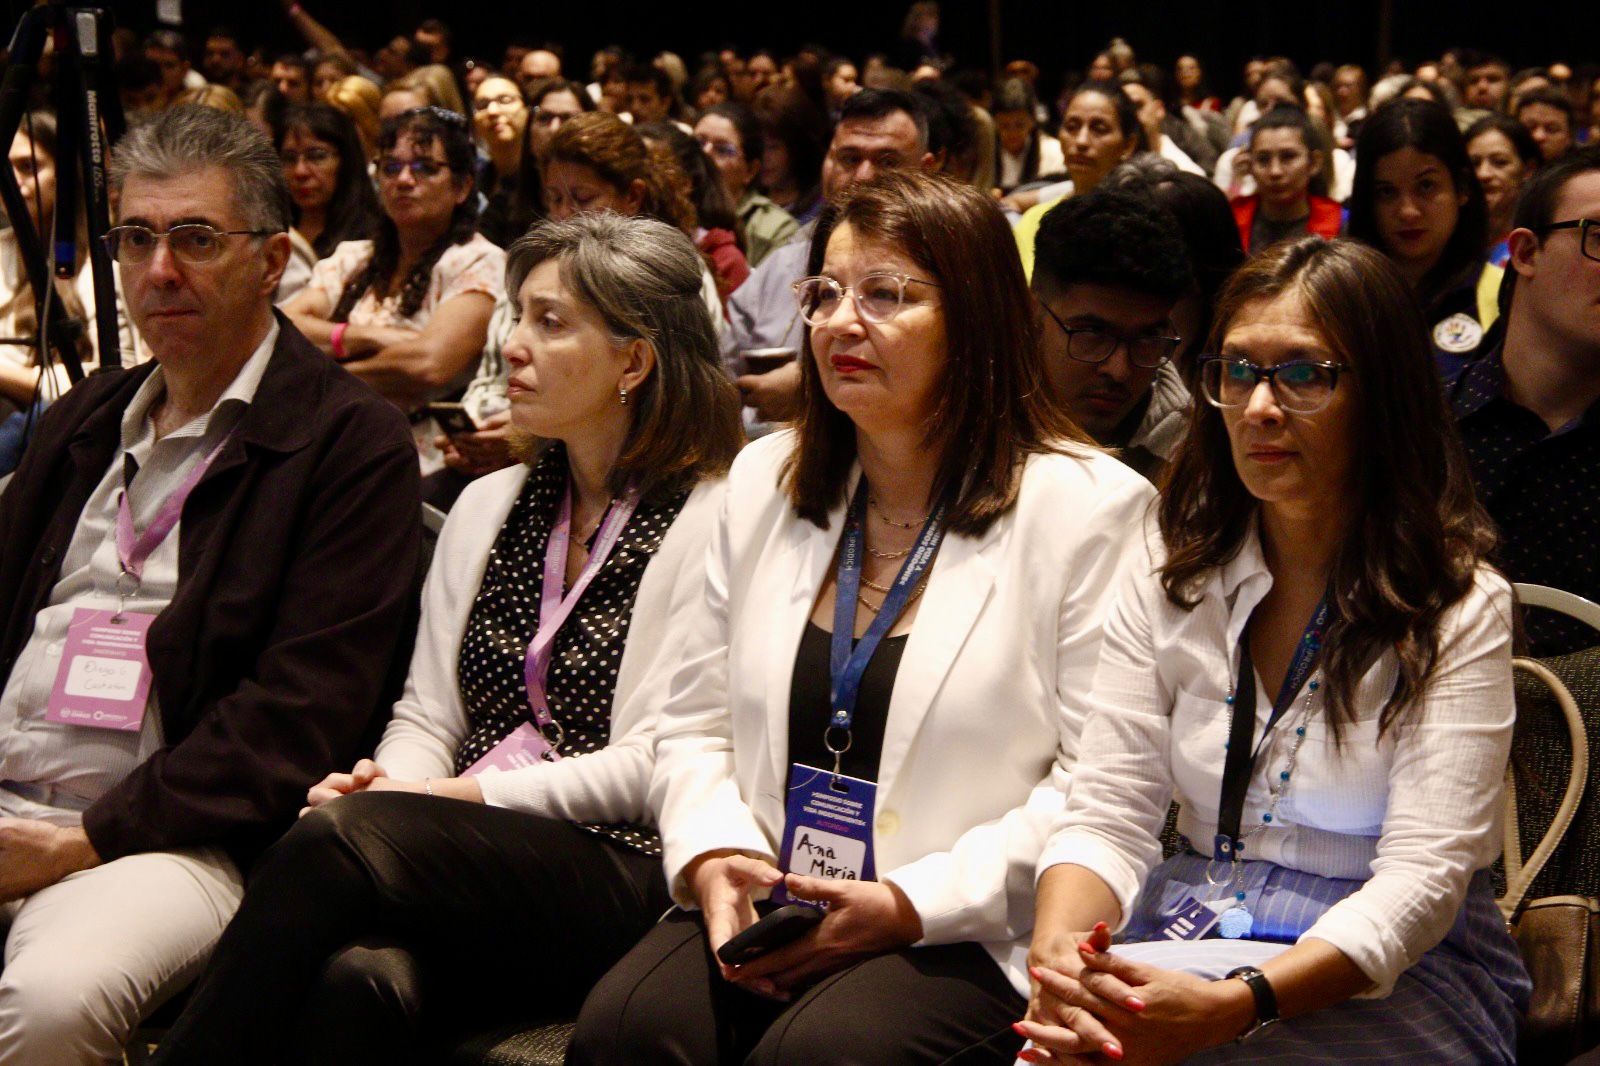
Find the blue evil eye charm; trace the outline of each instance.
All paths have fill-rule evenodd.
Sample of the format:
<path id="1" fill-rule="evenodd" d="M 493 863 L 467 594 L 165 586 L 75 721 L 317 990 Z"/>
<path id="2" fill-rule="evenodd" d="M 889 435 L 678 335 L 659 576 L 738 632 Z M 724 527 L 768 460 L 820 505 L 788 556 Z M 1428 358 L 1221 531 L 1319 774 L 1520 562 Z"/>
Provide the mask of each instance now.
<path id="1" fill-rule="evenodd" d="M 1312 680 L 1309 684 L 1308 687 L 1311 692 L 1316 692 L 1320 687 L 1320 682 L 1316 680 Z"/>
<path id="2" fill-rule="evenodd" d="M 1221 917 L 1218 923 L 1217 931 L 1220 936 L 1227 939 L 1240 939 L 1248 936 L 1253 929 L 1253 918 L 1245 906 L 1241 905 L 1229 909 Z"/>

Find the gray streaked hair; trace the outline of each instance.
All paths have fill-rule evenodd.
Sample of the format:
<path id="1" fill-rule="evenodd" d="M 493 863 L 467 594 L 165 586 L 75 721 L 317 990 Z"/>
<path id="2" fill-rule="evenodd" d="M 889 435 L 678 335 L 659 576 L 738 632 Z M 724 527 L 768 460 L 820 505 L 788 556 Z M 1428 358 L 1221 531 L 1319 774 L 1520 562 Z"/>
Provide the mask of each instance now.
<path id="1" fill-rule="evenodd" d="M 191 104 L 172 107 L 152 120 L 129 130 L 114 148 L 110 170 L 112 184 L 120 194 L 129 175 L 164 180 L 213 166 L 227 170 L 232 179 L 236 206 L 249 228 L 277 232 L 287 230 L 292 222 L 292 205 L 280 158 L 267 138 L 245 117 Z"/>
<path id="2" fill-rule="evenodd" d="M 652 218 L 601 212 L 540 224 L 509 246 L 507 258 L 507 287 L 513 304 L 532 269 L 549 260 L 559 260 L 562 280 L 573 293 L 599 313 L 618 342 L 642 337 L 656 347 L 658 364 L 674 357 L 665 348 L 686 348 L 693 354 L 718 352 L 714 327 L 703 294 L 703 260 L 683 231 Z"/>

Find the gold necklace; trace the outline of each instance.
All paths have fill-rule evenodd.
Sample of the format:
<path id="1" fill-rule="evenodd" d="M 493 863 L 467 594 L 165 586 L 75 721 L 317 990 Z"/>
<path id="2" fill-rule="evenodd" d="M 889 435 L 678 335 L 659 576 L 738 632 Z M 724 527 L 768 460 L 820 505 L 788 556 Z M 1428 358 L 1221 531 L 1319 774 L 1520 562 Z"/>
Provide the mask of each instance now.
<path id="1" fill-rule="evenodd" d="M 913 522 L 904 523 L 898 522 L 887 516 L 874 496 L 869 494 L 868 501 L 872 509 L 880 520 L 893 527 L 905 530 L 909 530 L 918 528 L 925 523 L 928 517 L 926 514 Z"/>
<path id="2" fill-rule="evenodd" d="M 905 607 L 909 608 L 923 592 L 926 584 L 925 580 L 918 584 L 906 601 Z M 857 596 L 857 601 L 875 615 L 879 613 L 882 605 L 874 605 L 864 598 L 858 589 Z M 879 586 L 868 583 L 863 578 L 863 583 L 868 587 L 884 592 L 889 591 Z"/>

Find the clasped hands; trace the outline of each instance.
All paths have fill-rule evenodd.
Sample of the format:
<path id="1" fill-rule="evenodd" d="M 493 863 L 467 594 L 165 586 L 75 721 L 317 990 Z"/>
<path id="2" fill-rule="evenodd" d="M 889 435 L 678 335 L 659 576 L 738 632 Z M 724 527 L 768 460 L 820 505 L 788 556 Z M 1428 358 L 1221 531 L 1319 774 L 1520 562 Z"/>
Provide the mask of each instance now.
<path id="1" fill-rule="evenodd" d="M 1255 1010 L 1248 988 L 1239 981 L 1209 981 L 1183 972 L 1163 969 L 1112 955 L 1110 929 L 1102 921 L 1084 940 L 1071 936 L 1065 944 L 1033 943 L 1028 960 L 1032 991 L 1026 1019 L 1014 1028 L 1035 1045 L 1021 1053 L 1022 1060 L 1039 1063 L 1096 1063 L 1177 1064 L 1200 1050 L 1227 1042 L 1249 1025 Z"/>
<path id="2" fill-rule="evenodd" d="M 341 796 L 362 791 L 404 791 L 422 794 L 427 792 L 427 784 L 432 783 L 434 796 L 483 802 L 482 792 L 475 779 L 468 777 L 434 778 L 431 782 L 398 780 L 389 777 L 383 768 L 372 759 L 361 759 L 349 773 L 332 773 L 307 791 L 307 805 L 299 811 L 301 818 L 315 808 Z"/>
<path id="3" fill-rule="evenodd" d="M 728 940 L 759 920 L 754 898 L 775 888 L 781 881 L 795 898 L 828 904 L 824 919 L 800 938 L 740 967 L 719 963 L 723 978 L 755 994 L 784 1001 L 820 978 L 869 957 L 907 946 L 923 938 L 920 918 L 902 890 L 888 882 L 821 879 L 792 874 L 785 875 L 769 863 L 740 854 L 711 853 L 694 861 L 684 873 L 701 907 L 709 946 L 713 954 Z"/>

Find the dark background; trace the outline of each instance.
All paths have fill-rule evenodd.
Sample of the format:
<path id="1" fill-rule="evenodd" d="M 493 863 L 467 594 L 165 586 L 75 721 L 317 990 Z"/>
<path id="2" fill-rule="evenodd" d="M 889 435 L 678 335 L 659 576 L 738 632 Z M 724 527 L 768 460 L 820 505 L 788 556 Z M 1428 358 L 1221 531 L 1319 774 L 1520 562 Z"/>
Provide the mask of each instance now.
<path id="1" fill-rule="evenodd" d="M 508 3 L 502 0 L 305 0 L 306 8 L 354 47 L 372 48 L 429 16 L 441 17 L 455 29 L 458 55 L 480 55 L 497 61 L 507 41 L 520 38 L 564 42 L 568 73 L 585 73 L 593 49 L 618 42 L 644 56 L 666 48 L 680 53 L 693 71 L 698 53 L 729 42 L 746 49 L 769 47 L 780 53 L 812 41 L 857 58 L 893 44 L 907 5 L 901 0 L 718 0 L 612 0 Z M 1373 70 L 1382 58 L 1383 0 L 1254 0 L 1141 3 L 1124 0 L 1000 0 L 1002 59 L 1031 58 L 1045 70 L 1044 89 L 1053 94 L 1063 69 L 1082 68 L 1113 35 L 1127 38 L 1142 59 L 1168 65 L 1183 51 L 1199 55 L 1215 90 L 1231 94 L 1242 62 L 1253 53 L 1287 54 L 1307 69 L 1320 60 L 1355 61 Z M 1502 53 L 1514 68 L 1560 60 L 1576 65 L 1600 60 L 1600 3 L 1595 0 L 1468 0 L 1456 3 L 1388 0 L 1390 54 L 1413 62 L 1458 44 Z M 280 51 L 302 46 L 275 0 L 184 0 L 185 27 L 197 49 L 209 25 L 229 23 L 253 42 Z M 990 59 L 990 0 L 944 0 L 941 47 L 962 65 L 988 69 Z M 112 0 L 119 21 L 142 31 L 155 25 L 155 0 Z M 13 21 L 25 0 L 7 0 Z"/>

